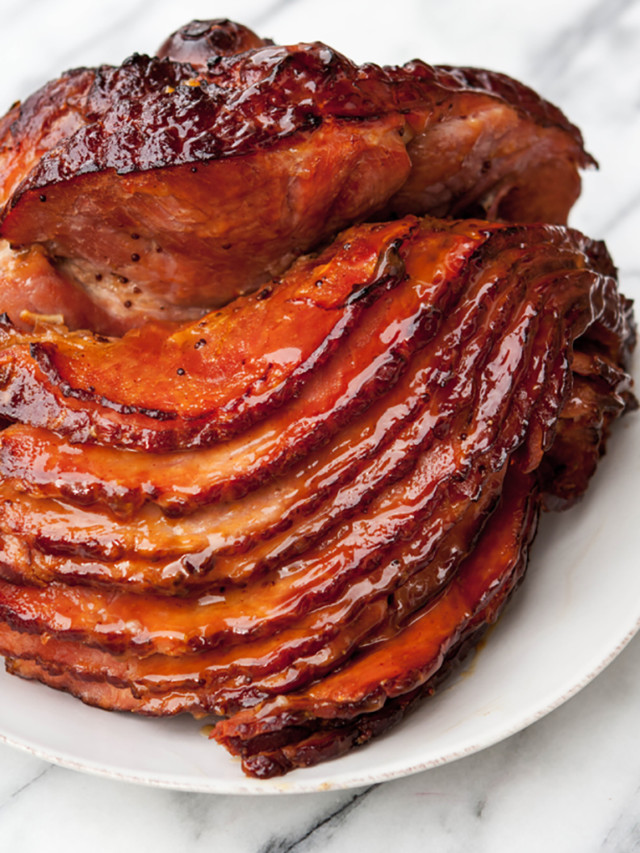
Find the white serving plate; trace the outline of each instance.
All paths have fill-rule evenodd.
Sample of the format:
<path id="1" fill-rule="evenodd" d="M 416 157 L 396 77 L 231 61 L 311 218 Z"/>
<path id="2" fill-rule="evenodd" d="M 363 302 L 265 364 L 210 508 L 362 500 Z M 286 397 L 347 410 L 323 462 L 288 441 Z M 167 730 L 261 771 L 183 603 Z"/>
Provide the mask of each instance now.
<path id="1" fill-rule="evenodd" d="M 59 765 L 112 778 L 161 787 L 217 793 L 262 794 L 306 792 L 360 786 L 395 778 L 449 762 L 487 747 L 533 723 L 574 695 L 611 662 L 640 627 L 640 412 L 626 416 L 617 424 L 607 453 L 584 500 L 570 511 L 545 516 L 534 544 L 527 578 L 483 646 L 466 668 L 394 730 L 345 757 L 274 780 L 254 780 L 243 777 L 239 762 L 205 736 L 202 723 L 185 718 L 155 720 L 93 709 L 68 695 L 0 673 L 0 740 Z"/>

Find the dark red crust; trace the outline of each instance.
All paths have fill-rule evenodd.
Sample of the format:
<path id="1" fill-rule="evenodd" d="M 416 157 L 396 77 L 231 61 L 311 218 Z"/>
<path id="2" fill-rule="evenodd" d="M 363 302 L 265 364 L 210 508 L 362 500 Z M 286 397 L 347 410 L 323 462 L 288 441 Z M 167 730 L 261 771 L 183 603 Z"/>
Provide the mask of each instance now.
<path id="1" fill-rule="evenodd" d="M 407 112 L 426 108 L 425 103 L 439 104 L 460 93 L 475 93 L 505 103 L 543 127 L 555 127 L 569 134 L 576 145 L 576 159 L 582 167 L 594 162 L 583 150 L 582 135 L 560 110 L 517 81 L 495 72 L 469 68 L 433 67 L 416 60 L 402 67 L 384 68 L 369 64 L 360 68 L 327 46 L 320 43 L 287 47 L 258 47 L 249 54 L 222 56 L 196 75 L 197 85 L 182 85 L 194 79 L 194 67 L 187 62 L 135 54 L 117 68 L 79 69 L 47 86 L 63 88 L 64 96 L 49 90 L 46 100 L 68 100 L 72 80 L 74 95 L 67 108 L 83 110 L 87 124 L 44 157 L 12 200 L 13 207 L 24 193 L 91 172 L 113 169 L 121 174 L 245 154 L 268 145 L 278 144 L 298 133 L 311 131 L 329 117 L 362 122 L 396 110 Z M 16 138 L 36 133 L 41 101 L 35 100 L 24 107 L 10 131 Z M 128 122 L 133 101 L 143 105 L 134 120 L 141 130 L 133 134 Z M 313 102 L 309 98 L 309 81 L 315 83 Z M 90 91 L 85 91 L 88 76 L 94 76 Z M 87 100 L 77 102 L 76 88 Z M 272 89 L 278 93 L 276 98 L 264 96 Z M 170 128 L 180 129 L 180 133 L 171 134 Z"/>
<path id="2" fill-rule="evenodd" d="M 8 173 L 0 233 L 15 245 L 42 243 L 65 275 L 85 289 L 101 314 L 100 331 L 135 327 L 146 319 L 185 320 L 256 288 L 285 269 L 298 254 L 313 248 L 352 222 L 392 214 L 475 215 L 519 221 L 564 222 L 580 188 L 578 170 L 593 162 L 584 150 L 580 134 L 557 109 L 506 76 L 472 69 L 435 68 L 417 61 L 400 68 L 360 67 L 319 42 L 285 47 L 261 45 L 262 40 L 235 24 L 197 22 L 195 40 L 176 33 L 172 40 L 177 57 L 193 57 L 196 65 L 164 57 L 133 56 L 120 66 L 73 72 L 44 88 L 6 123 L 0 165 Z M 167 196 L 170 200 L 171 228 L 167 227 Z M 262 210 L 261 223 L 255 224 L 254 210 Z"/>
<path id="3" fill-rule="evenodd" d="M 95 76 L 82 108 L 88 124 L 46 155 L 11 200 L 14 207 L 23 194 L 91 172 L 112 169 L 121 174 L 246 154 L 290 139 L 295 134 L 309 132 L 330 118 L 362 122 L 392 112 L 409 113 L 441 106 L 455 96 L 475 94 L 507 105 L 535 124 L 567 133 L 575 143 L 575 162 L 582 167 L 595 163 L 584 151 L 581 133 L 558 109 L 524 85 L 500 73 L 479 69 L 430 66 L 417 60 L 400 67 L 359 66 L 325 45 L 319 43 L 285 47 L 257 47 L 247 53 L 219 55 L 194 77 L 194 67 L 187 62 L 134 54 L 121 66 L 74 70 L 70 79 L 81 78 L 84 95 L 86 74 Z M 35 100 L 10 128 L 15 137 L 38 132 L 33 124 L 41 107 Z M 134 101 L 142 105 L 134 116 L 130 115 Z M 64 86 L 64 77 L 47 86 Z M 132 132 L 131 118 L 141 130 Z M 198 85 L 180 85 L 196 79 Z M 308 97 L 313 80 L 313 101 Z M 75 99 L 68 107 L 77 109 Z"/>

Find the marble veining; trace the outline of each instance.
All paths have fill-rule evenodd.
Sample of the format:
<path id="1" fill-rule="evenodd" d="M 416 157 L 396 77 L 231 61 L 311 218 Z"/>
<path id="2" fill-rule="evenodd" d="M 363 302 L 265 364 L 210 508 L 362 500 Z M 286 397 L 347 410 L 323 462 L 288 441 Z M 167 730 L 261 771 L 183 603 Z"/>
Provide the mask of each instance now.
<path id="1" fill-rule="evenodd" d="M 640 637 L 636 637 L 611 665 L 575 697 L 532 726 L 488 749 L 447 765 L 390 782 L 357 789 L 288 796 L 220 796 L 141 787 L 66 769 L 0 743 L 0 850 L 20 853 L 102 851 L 266 853 L 343 853 L 351 850 L 454 853 L 592 853 L 632 853 L 640 850 L 640 742 L 637 725 L 640 708 Z M 640 0 L 540 0 L 535 4 L 451 0 L 447 3 L 399 0 L 392 4 L 359 0 L 263 0 L 183 0 L 97 0 L 82 4 L 66 0 L 4 0 L 0 41 L 0 111 L 68 66 L 117 62 L 135 50 L 151 52 L 171 30 L 193 17 L 229 16 L 281 41 L 322 39 L 359 61 L 401 62 L 418 55 L 428 61 L 486 66 L 517 76 L 556 102 L 583 131 L 589 149 L 600 162 L 600 172 L 587 175 L 572 224 L 606 240 L 620 269 L 623 291 L 640 298 L 639 232 L 640 228 Z"/>

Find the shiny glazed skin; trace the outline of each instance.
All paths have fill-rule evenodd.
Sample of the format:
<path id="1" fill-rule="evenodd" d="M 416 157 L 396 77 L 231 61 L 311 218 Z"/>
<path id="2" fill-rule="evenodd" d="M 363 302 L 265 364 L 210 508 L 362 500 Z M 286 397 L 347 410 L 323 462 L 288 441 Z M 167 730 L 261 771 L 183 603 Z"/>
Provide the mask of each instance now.
<path id="1" fill-rule="evenodd" d="M 347 232 L 318 259 L 297 264 L 282 281 L 274 282 L 250 300 L 238 300 L 225 309 L 177 331 L 151 325 L 115 341 L 102 340 L 83 334 L 48 333 L 35 336 L 20 335 L 7 328 L 0 354 L 3 394 L 0 415 L 36 426 L 52 428 L 74 442 L 94 442 L 146 450 L 180 449 L 210 444 L 246 429 L 292 397 L 300 395 L 305 383 L 340 344 L 361 311 L 388 290 L 390 294 L 363 317 L 364 339 L 370 339 L 368 359 L 358 352 L 357 372 L 375 361 L 374 348 L 400 338 L 408 356 L 413 336 L 409 329 L 421 330 L 416 343 L 422 346 L 433 331 L 428 331 L 456 297 L 458 284 L 443 279 L 492 233 L 490 226 L 475 229 L 460 225 L 434 224 L 419 233 L 417 221 L 410 218 L 395 224 Z M 551 230 L 531 234 L 531 240 L 562 240 Z M 147 350 L 157 351 L 157 359 L 146 366 L 140 362 Z M 405 315 L 403 335 L 393 332 L 387 324 L 398 324 Z M 439 282 L 438 298 L 430 304 L 432 282 Z M 405 273 L 404 258 L 410 253 L 414 269 Z M 297 347 L 289 347 L 293 328 L 301 330 L 295 337 Z M 337 287 L 344 303 L 330 302 Z M 485 254 L 497 251 L 488 243 Z"/>
<path id="2" fill-rule="evenodd" d="M 444 440 L 417 454 L 413 469 L 404 477 L 381 490 L 367 506 L 364 513 L 335 528 L 320 544 L 249 586 L 192 599 L 174 599 L 120 595 L 50 584 L 42 590 L 0 584 L 0 610 L 12 625 L 62 637 L 79 638 L 92 645 L 116 651 L 135 648 L 139 654 L 160 653 L 176 655 L 265 636 L 286 628 L 317 605 L 330 601 L 343 590 L 355 588 L 363 573 L 385 562 L 393 568 L 391 578 L 396 584 L 408 557 L 388 551 L 390 543 L 411 541 L 416 549 L 424 536 L 427 548 L 421 559 L 428 561 L 433 545 L 464 513 L 466 507 L 482 493 L 489 476 L 500 471 L 512 452 L 523 445 L 529 421 L 533 421 L 537 399 L 543 388 L 548 402 L 556 376 L 543 379 L 552 367 L 558 369 L 556 354 L 544 339 L 539 342 L 527 332 L 526 313 L 516 313 L 513 333 L 505 335 L 485 365 L 473 377 L 487 389 L 474 400 L 475 413 L 461 407 Z M 501 380 L 504 391 L 499 396 L 490 380 L 507 355 L 509 368 Z M 513 344 L 528 337 L 534 339 L 514 355 Z M 616 414 L 625 406 L 619 397 Z M 559 387 L 566 387 L 566 379 L 561 379 Z"/>
<path id="3" fill-rule="evenodd" d="M 559 111 L 525 87 L 501 75 L 469 69 L 434 68 L 418 61 L 401 68 L 358 67 L 323 44 L 273 47 L 227 21 L 175 34 L 157 57 L 133 56 L 121 66 L 78 71 L 52 82 L 4 120 L 0 169 L 5 175 L 1 235 L 17 247 L 40 243 L 56 263 L 55 273 L 72 293 L 80 286 L 100 316 L 97 331 L 118 334 L 149 319 L 187 320 L 256 288 L 288 267 L 293 259 L 353 222 L 392 214 L 478 215 L 525 221 L 563 222 L 580 189 L 578 169 L 591 163 L 578 132 Z M 66 314 L 64 298 L 57 313 Z"/>
<path id="4" fill-rule="evenodd" d="M 206 70 L 209 60 L 216 56 L 232 56 L 253 49 L 273 44 L 272 40 L 259 37 L 247 27 L 227 19 L 216 19 L 214 20 L 194 20 L 170 35 L 157 51 L 158 58 L 168 58 L 174 61 L 190 63 L 197 70 Z"/>

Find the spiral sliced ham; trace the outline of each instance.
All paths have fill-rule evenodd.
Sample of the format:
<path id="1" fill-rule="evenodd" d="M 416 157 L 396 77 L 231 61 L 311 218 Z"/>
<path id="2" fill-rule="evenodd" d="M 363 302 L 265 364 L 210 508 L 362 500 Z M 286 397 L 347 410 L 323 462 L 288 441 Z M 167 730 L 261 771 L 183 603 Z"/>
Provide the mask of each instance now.
<path id="1" fill-rule="evenodd" d="M 118 68 L 78 69 L 47 85 L 0 121 L 1 236 L 9 241 L 0 254 L 0 646 L 9 672 L 62 689 L 99 708 L 151 715 L 217 715 L 212 737 L 238 757 L 247 774 L 266 778 L 341 755 L 398 722 L 422 697 L 429 695 L 497 617 L 523 576 L 540 509 L 569 505 L 585 491 L 616 418 L 635 405 L 627 364 L 636 339 L 630 303 L 617 291 L 616 272 L 604 246 L 563 225 L 579 190 L 579 169 L 592 164 L 578 132 L 557 109 L 503 75 L 471 69 L 433 68 L 417 61 L 399 68 L 359 67 L 322 44 L 279 47 L 231 21 L 194 22 L 169 36 L 156 57 L 134 56 Z"/>
<path id="2" fill-rule="evenodd" d="M 362 696 L 347 720 L 324 701 L 317 728 L 306 702 L 341 672 L 359 672 L 377 649 L 412 647 L 424 613 L 445 609 L 448 656 L 484 623 L 494 618 L 523 569 L 542 491 L 568 500 L 583 491 L 589 472 L 582 459 L 601 453 L 610 422 L 633 401 L 624 366 L 633 337 L 628 303 L 617 293 L 609 259 L 601 246 L 567 229 L 538 225 L 510 227 L 477 222 L 418 220 L 410 217 L 391 226 L 362 226 L 350 232 L 350 241 L 377 241 L 386 271 L 392 244 L 396 281 L 346 330 L 334 350 L 313 369 L 329 388 L 345 368 L 342 351 L 349 352 L 349 369 L 358 377 L 371 365 L 371 346 L 355 346 L 366 317 L 387 318 L 377 339 L 391 344 L 393 328 L 404 324 L 401 305 L 413 306 L 408 314 L 423 332 L 375 397 L 334 421 L 342 397 L 326 395 L 322 444 L 309 443 L 306 434 L 280 469 L 271 468 L 259 486 L 228 502 L 225 490 L 209 492 L 207 462 L 219 445 L 151 455 L 144 441 L 135 449 L 75 444 L 50 430 L 54 423 L 14 424 L 0 435 L 5 504 L 1 514 L 0 612 L 4 621 L 2 651 L 11 658 L 10 670 L 67 689 L 93 704 L 155 714 L 187 712 L 232 715 L 216 729 L 216 738 L 243 757 L 247 771 L 264 775 L 336 754 L 397 718 L 438 672 L 428 641 L 418 680 L 381 702 Z M 303 389 L 218 447 L 254 447 L 253 433 L 283 435 L 278 425 L 304 421 L 305 404 L 317 398 Z M 184 501 L 178 517 L 163 515 L 163 461 L 191 458 L 203 481 L 191 483 L 194 502 Z M 123 519 L 107 496 L 122 495 L 135 484 L 138 463 L 145 470 L 146 494 Z M 88 506 L 65 465 L 74 456 L 99 487 Z M 493 573 L 468 604 L 467 566 L 488 566 Z M 8 329 L 4 364 L 25 361 L 23 336 Z M 302 744 L 296 711 L 280 713 L 282 697 L 306 711 Z M 9 380 L 2 414 L 15 418 L 15 396 Z M 50 329 L 42 337 L 65 346 L 65 333 Z M 358 269 L 363 262 L 356 251 L 342 260 Z M 290 311 L 308 311 L 307 301 L 292 301 Z M 317 267 L 302 262 L 299 268 L 315 279 Z M 259 358 L 264 339 L 257 336 L 252 357 Z M 505 555 L 504 563 L 491 557 L 492 548 Z M 559 476 L 558 440 L 565 471 Z M 66 431 L 58 409 L 58 432 Z"/>

